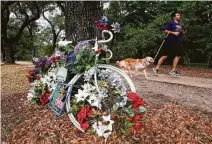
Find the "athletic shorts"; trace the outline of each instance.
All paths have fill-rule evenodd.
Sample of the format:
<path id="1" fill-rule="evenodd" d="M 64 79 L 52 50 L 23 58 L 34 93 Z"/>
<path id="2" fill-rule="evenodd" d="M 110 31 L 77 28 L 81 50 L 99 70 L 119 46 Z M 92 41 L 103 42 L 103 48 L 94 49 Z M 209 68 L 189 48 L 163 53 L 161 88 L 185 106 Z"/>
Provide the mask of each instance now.
<path id="1" fill-rule="evenodd" d="M 164 56 L 175 56 L 173 57 L 178 56 L 182 56 L 182 46 L 179 42 L 178 44 L 175 40 L 166 40 L 163 45 L 161 49 L 161 55 Z"/>

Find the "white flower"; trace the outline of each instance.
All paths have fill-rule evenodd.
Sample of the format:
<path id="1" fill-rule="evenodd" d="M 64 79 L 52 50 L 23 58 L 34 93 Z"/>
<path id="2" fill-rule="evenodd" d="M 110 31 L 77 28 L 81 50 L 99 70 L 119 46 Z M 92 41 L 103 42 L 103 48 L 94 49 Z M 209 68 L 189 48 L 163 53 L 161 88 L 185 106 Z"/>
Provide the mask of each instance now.
<path id="1" fill-rule="evenodd" d="M 90 95 L 92 96 L 88 96 L 90 97 L 86 99 L 91 105 L 97 100 L 97 96 L 94 94 Z"/>
<path id="2" fill-rule="evenodd" d="M 29 92 L 27 97 L 28 101 L 31 101 L 34 96 L 33 93 Z"/>
<path id="3" fill-rule="evenodd" d="M 84 90 L 88 92 L 90 92 L 96 89 L 96 87 L 89 84 L 90 83 L 86 83 L 82 86 L 83 90 Z"/>
<path id="4" fill-rule="evenodd" d="M 106 116 L 102 116 L 103 120 L 107 122 L 110 121 L 111 117 L 110 115 Z"/>
<path id="5" fill-rule="evenodd" d="M 78 94 L 75 94 L 75 96 L 77 100 L 77 102 L 82 101 L 84 101 L 86 98 L 87 97 L 91 94 L 88 93 L 84 90 L 78 89 Z"/>
<path id="6" fill-rule="evenodd" d="M 116 22 L 114 25 L 114 22 L 111 26 L 113 27 L 112 31 L 113 29 L 114 33 L 118 32 L 119 34 L 120 30 L 120 24 Z"/>
<path id="7" fill-rule="evenodd" d="M 95 99 L 97 100 L 93 103 L 91 105 L 96 107 L 100 109 L 101 109 L 102 105 L 100 104 L 100 100 L 99 99 Z"/>
<path id="8" fill-rule="evenodd" d="M 98 136 L 102 136 L 107 139 L 110 134 L 111 134 L 112 130 L 112 125 L 114 122 L 115 121 L 111 120 L 111 116 L 109 115 L 107 116 L 102 116 L 103 120 L 103 121 L 108 122 L 108 121 L 111 122 L 107 125 L 102 124 L 102 123 L 101 121 L 95 122 L 94 123 L 92 126 L 95 131 L 96 132 Z M 98 126 L 97 124 L 98 122 Z"/>
<path id="9" fill-rule="evenodd" d="M 106 132 L 108 133 L 104 133 L 103 136 L 103 138 L 104 136 L 106 140 L 110 134 L 111 136 L 111 132 Z"/>

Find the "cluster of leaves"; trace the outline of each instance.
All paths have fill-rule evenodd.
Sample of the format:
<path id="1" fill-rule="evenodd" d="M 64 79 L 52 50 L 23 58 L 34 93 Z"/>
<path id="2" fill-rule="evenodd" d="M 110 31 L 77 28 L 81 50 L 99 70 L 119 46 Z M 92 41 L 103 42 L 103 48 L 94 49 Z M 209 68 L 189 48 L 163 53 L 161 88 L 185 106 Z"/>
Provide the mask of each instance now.
<path id="1" fill-rule="evenodd" d="M 80 49 L 76 56 L 76 58 L 73 64 L 68 65 L 67 67 L 70 71 L 72 73 L 81 73 L 88 70 L 91 67 L 95 64 L 95 54 L 92 49 Z"/>

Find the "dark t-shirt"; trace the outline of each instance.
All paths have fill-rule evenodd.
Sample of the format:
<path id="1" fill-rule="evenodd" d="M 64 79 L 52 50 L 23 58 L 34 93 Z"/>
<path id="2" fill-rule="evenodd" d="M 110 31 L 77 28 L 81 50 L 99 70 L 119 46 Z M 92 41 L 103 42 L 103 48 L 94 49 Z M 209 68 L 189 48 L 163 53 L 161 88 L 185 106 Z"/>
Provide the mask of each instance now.
<path id="1" fill-rule="evenodd" d="M 170 21 L 169 23 L 164 26 L 163 31 L 168 30 L 174 32 L 176 32 L 176 29 L 180 26 L 182 26 L 178 23 L 173 22 L 175 21 Z M 176 41 L 174 42 L 180 43 L 180 35 L 176 36 L 172 34 L 169 34 L 167 38 L 167 40 Z"/>

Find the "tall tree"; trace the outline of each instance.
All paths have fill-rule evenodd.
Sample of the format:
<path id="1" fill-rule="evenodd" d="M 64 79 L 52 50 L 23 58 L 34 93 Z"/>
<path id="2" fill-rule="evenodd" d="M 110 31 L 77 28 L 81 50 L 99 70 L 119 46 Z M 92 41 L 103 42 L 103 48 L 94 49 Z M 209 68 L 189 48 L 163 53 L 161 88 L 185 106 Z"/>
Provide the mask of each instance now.
<path id="1" fill-rule="evenodd" d="M 66 39 L 69 40 L 75 41 L 79 41 L 87 39 L 91 39 L 95 37 L 96 34 L 95 29 L 94 21 L 100 19 L 100 18 L 103 14 L 103 6 L 101 1 L 69 1 L 65 2 L 65 23 Z"/>
<path id="2" fill-rule="evenodd" d="M 5 53 L 5 61 L 8 63 L 15 63 L 15 59 L 14 57 L 17 43 L 20 40 L 24 30 L 28 25 L 38 19 L 39 19 L 40 15 L 40 8 L 38 2 L 20 2 L 8 1 L 6 2 L 1 2 L 1 11 L 2 23 L 1 27 L 2 33 L 1 37 L 2 39 L 2 46 Z M 11 35 L 9 32 L 9 30 L 11 30 L 9 23 L 11 13 L 13 13 L 16 17 L 16 21 L 13 21 L 16 23 L 17 21 L 18 25 L 12 29 L 13 31 Z"/>

